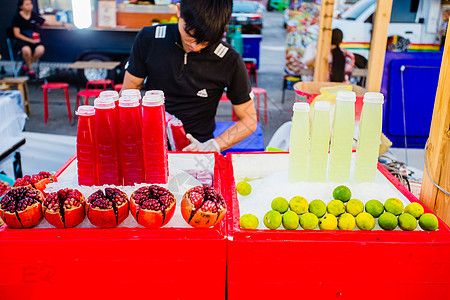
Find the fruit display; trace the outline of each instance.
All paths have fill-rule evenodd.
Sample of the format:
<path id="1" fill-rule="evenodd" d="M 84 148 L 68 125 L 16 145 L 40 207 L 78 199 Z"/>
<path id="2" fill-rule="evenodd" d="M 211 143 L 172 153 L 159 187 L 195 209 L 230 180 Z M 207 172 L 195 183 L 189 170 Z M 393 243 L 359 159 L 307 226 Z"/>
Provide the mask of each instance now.
<path id="1" fill-rule="evenodd" d="M 227 206 L 223 197 L 220 193 L 216 192 L 214 188 L 210 187 L 197 186 L 190 189 L 183 195 L 181 206 L 181 212 L 184 219 L 190 226 L 197 228 L 206 228 L 214 226 L 222 220 L 226 213 Z"/>
<path id="2" fill-rule="evenodd" d="M 364 203 L 356 198 L 351 198 L 353 193 L 347 186 L 341 185 L 334 188 L 330 198 L 325 200 L 315 199 L 310 202 L 303 196 L 297 195 L 288 200 L 283 196 L 276 196 L 270 203 L 270 210 L 265 213 L 263 220 L 264 227 L 271 230 L 283 229 L 288 230 L 295 230 L 299 229 L 308 230 L 344 230 L 348 231 L 357 230 L 365 231 L 378 230 L 390 231 L 396 229 L 406 231 L 414 231 L 419 225 L 422 230 L 432 231 L 438 229 L 438 221 L 436 216 L 432 214 L 424 214 L 424 207 L 416 202 L 408 204 L 405 208 L 401 200 L 390 196 L 383 202 L 377 199 L 369 199 Z M 246 213 L 239 219 L 240 229 L 262 229 L 259 224 L 257 215 Z M 246 195 L 243 201 L 247 201 L 249 195 Z"/>
<path id="3" fill-rule="evenodd" d="M 0 197 L 1 197 L 7 193 L 11 188 L 10 184 L 8 182 L 0 180 Z"/>
<path id="4" fill-rule="evenodd" d="M 129 203 L 127 195 L 117 188 L 105 188 L 105 191 L 99 190 L 90 195 L 87 200 L 86 207 L 86 214 L 92 224 L 98 227 L 105 228 L 112 228 L 116 227 L 124 221 L 129 216 Z"/>
<path id="5" fill-rule="evenodd" d="M 130 209 L 133 216 L 138 223 L 143 226 L 149 228 L 158 228 L 163 226 L 170 221 L 174 214 L 176 205 L 176 201 L 173 194 L 168 190 L 157 185 L 148 186 L 142 187 L 133 192 L 130 198 Z"/>
<path id="6" fill-rule="evenodd" d="M 67 189 L 67 188 L 48 194 L 43 203 L 44 217 L 50 224 L 58 228 L 70 228 L 78 225 L 85 219 L 85 198 L 82 193 L 75 189 Z"/>
<path id="7" fill-rule="evenodd" d="M 11 228 L 30 228 L 35 226 L 40 222 L 43 217 L 42 204 L 44 197 L 42 192 L 30 186 L 19 186 L 8 191 L 0 201 L 0 215 L 3 221 Z"/>
<path id="8" fill-rule="evenodd" d="M 24 176 L 24 177 L 16 179 L 15 184 L 14 182 L 14 187 L 23 186 L 30 186 L 39 190 L 43 192 L 46 187 L 47 184 L 57 181 L 57 179 L 54 175 L 49 173 L 50 172 L 42 171 L 37 174 L 31 175 L 33 176 L 27 175 Z"/>

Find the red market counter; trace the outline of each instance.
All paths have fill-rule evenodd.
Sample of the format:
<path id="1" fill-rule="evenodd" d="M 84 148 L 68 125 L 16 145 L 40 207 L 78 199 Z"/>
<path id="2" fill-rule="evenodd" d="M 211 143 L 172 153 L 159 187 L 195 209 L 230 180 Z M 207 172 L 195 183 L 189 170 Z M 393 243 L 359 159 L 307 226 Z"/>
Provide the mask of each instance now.
<path id="1" fill-rule="evenodd" d="M 227 197 L 232 201 L 232 217 L 228 221 L 227 284 L 228 299 L 342 299 L 450 299 L 450 234 L 449 227 L 439 219 L 439 230 L 431 232 L 421 231 L 385 231 L 381 230 L 367 231 L 356 230 L 352 231 L 291 230 L 244 230 L 239 227 L 240 205 L 235 190 L 235 183 L 233 175 L 242 178 L 245 173 L 250 178 L 258 178 L 287 167 L 287 153 L 243 154 L 227 154 L 229 165 L 229 193 Z M 403 197 L 412 202 L 419 202 L 379 163 L 377 177 L 383 177 Z"/>
<path id="2" fill-rule="evenodd" d="M 226 286 L 226 222 L 222 220 L 219 224 L 210 229 L 180 228 L 162 228 L 158 229 L 134 228 L 117 228 L 111 229 L 89 228 L 55 229 L 57 228 L 10 229 L 4 224 L 0 229 L 0 299 L 181 299 L 224 299 Z M 219 165 L 224 158 L 218 155 L 211 154 L 213 159 L 214 187 L 220 190 L 222 184 L 219 173 Z M 75 163 L 74 158 L 58 171 L 58 175 Z M 174 154 L 192 156 L 192 154 Z"/>

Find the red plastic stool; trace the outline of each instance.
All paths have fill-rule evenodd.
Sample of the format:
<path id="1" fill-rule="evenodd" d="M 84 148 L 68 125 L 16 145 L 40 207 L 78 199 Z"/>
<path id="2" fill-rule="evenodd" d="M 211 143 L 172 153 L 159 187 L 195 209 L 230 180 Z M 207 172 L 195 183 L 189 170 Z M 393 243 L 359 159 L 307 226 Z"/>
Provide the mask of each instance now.
<path id="1" fill-rule="evenodd" d="M 114 86 L 114 90 L 118 92 L 120 92 L 123 86 L 123 84 L 117 84 L 115 85 Z"/>
<path id="2" fill-rule="evenodd" d="M 112 90 L 114 87 L 114 81 L 110 79 L 100 79 L 98 80 L 92 80 L 87 82 L 86 86 L 86 90 L 93 89 L 97 89 L 99 85 L 100 86 L 104 89 L 102 90 L 106 90 L 108 89 L 108 85 Z"/>
<path id="3" fill-rule="evenodd" d="M 77 95 L 77 106 L 77 110 L 80 104 L 80 98 L 83 97 L 85 98 L 85 105 L 88 105 L 89 100 L 87 100 L 91 97 L 97 98 L 103 90 L 101 89 L 86 89 L 88 90 L 83 90 L 78 92 Z"/>
<path id="4" fill-rule="evenodd" d="M 68 112 L 69 122 L 72 122 L 72 115 L 70 106 L 70 102 L 68 90 L 69 84 L 60 82 L 55 82 L 51 83 L 47 83 L 40 86 L 43 88 L 44 102 L 44 111 L 45 123 L 47 123 L 48 119 L 48 90 L 51 89 L 64 89 L 65 93 L 66 101 Z"/>
<path id="5" fill-rule="evenodd" d="M 226 94 L 222 94 L 221 99 L 220 97 L 220 102 L 228 102 L 226 101 L 230 102 L 230 101 Z M 233 109 L 233 106 L 232 108 L 232 121 L 237 121 L 238 119 Z"/>
<path id="6" fill-rule="evenodd" d="M 259 122 L 260 108 L 260 96 L 263 95 L 264 95 L 264 124 L 267 124 L 267 92 L 265 89 L 256 87 L 253 87 L 252 90 L 253 94 L 256 96 L 257 100 L 257 119 Z"/>

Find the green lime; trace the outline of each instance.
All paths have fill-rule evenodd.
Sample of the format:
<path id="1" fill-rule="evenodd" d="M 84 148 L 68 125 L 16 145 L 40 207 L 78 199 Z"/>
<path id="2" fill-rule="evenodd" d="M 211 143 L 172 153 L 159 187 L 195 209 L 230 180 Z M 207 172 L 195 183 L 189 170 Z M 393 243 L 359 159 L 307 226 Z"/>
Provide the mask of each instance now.
<path id="1" fill-rule="evenodd" d="M 419 225 L 423 230 L 430 231 L 434 231 L 438 229 L 438 221 L 437 217 L 433 214 L 429 213 L 424 213 L 419 219 Z"/>
<path id="2" fill-rule="evenodd" d="M 351 198 L 351 192 L 349 188 L 346 186 L 342 185 L 337 187 L 333 190 L 333 198 L 337 200 L 341 200 L 342 202 L 346 202 L 350 200 Z"/>
<path id="3" fill-rule="evenodd" d="M 271 207 L 272 209 L 277 211 L 281 213 L 282 214 L 287 211 L 289 206 L 288 202 L 285 198 L 281 197 L 278 197 L 272 200 Z"/>
<path id="4" fill-rule="evenodd" d="M 352 230 L 355 228 L 355 220 L 354 216 L 349 213 L 345 213 L 341 215 L 340 216 L 338 220 L 338 226 L 340 230 L 347 230 L 351 231 Z"/>
<path id="5" fill-rule="evenodd" d="M 364 204 L 358 199 L 350 199 L 346 204 L 346 212 L 349 213 L 355 217 L 360 213 L 364 211 Z"/>
<path id="6" fill-rule="evenodd" d="M 299 224 L 299 217 L 296 212 L 292 211 L 288 211 L 282 215 L 282 224 L 285 229 L 290 230 L 294 230 L 298 228 Z"/>
<path id="7" fill-rule="evenodd" d="M 343 202 L 339 200 L 333 200 L 329 202 L 327 206 L 327 212 L 337 217 L 345 212 L 345 206 Z"/>
<path id="8" fill-rule="evenodd" d="M 264 219 L 263 221 L 265 226 L 270 229 L 276 229 L 280 227 L 282 221 L 282 217 L 280 213 L 278 211 L 272 210 L 265 214 Z"/>
<path id="9" fill-rule="evenodd" d="M 246 214 L 242 215 L 239 221 L 240 227 L 243 229 L 257 229 L 259 222 L 258 218 L 254 215 L 250 214 Z"/>
<path id="10" fill-rule="evenodd" d="M 384 207 L 387 212 L 390 212 L 397 216 L 401 214 L 403 212 L 404 206 L 402 202 L 399 199 L 395 198 L 390 198 L 386 200 L 384 204 Z"/>
<path id="11" fill-rule="evenodd" d="M 362 212 L 356 216 L 356 223 L 357 227 L 361 230 L 367 230 L 369 231 L 373 229 L 375 225 L 375 221 L 374 217 L 370 214 L 366 212 Z"/>
<path id="12" fill-rule="evenodd" d="M 424 209 L 422 205 L 416 202 L 414 202 L 407 205 L 404 210 L 405 213 L 409 213 L 410 214 L 417 219 L 419 219 L 424 213 Z"/>
<path id="13" fill-rule="evenodd" d="M 337 218 L 332 214 L 325 214 L 319 221 L 319 228 L 322 230 L 335 230 L 337 227 Z"/>
<path id="14" fill-rule="evenodd" d="M 300 224 L 303 229 L 308 230 L 314 230 L 317 226 L 319 221 L 317 216 L 315 214 L 308 212 L 301 215 L 300 216 Z"/>
<path id="15" fill-rule="evenodd" d="M 417 219 L 410 214 L 408 213 L 402 213 L 398 218 L 399 226 L 402 230 L 407 231 L 411 231 L 416 229 L 417 225 Z"/>
<path id="16" fill-rule="evenodd" d="M 290 210 L 295 212 L 299 215 L 306 213 L 308 210 L 308 204 L 307 200 L 303 197 L 299 196 L 294 196 L 289 202 L 289 206 Z"/>
<path id="17" fill-rule="evenodd" d="M 319 218 L 320 218 L 325 215 L 326 211 L 327 211 L 327 207 L 325 203 L 321 200 L 318 199 L 311 201 L 309 205 L 309 212 L 313 213 L 314 214 Z"/>
<path id="18" fill-rule="evenodd" d="M 384 212 L 384 213 L 380 215 L 378 219 L 378 223 L 382 229 L 387 230 L 392 230 L 396 228 L 398 224 L 398 220 L 396 216 L 393 214 L 389 212 Z"/>
<path id="19" fill-rule="evenodd" d="M 366 203 L 365 208 L 366 212 L 370 213 L 374 218 L 378 218 L 384 211 L 384 207 L 382 203 L 379 201 L 375 199 L 371 199 L 373 200 L 370 200 Z"/>
<path id="20" fill-rule="evenodd" d="M 251 185 L 246 181 L 241 181 L 237 184 L 236 189 L 237 191 L 240 195 L 245 196 L 249 195 L 251 193 L 252 189 Z"/>

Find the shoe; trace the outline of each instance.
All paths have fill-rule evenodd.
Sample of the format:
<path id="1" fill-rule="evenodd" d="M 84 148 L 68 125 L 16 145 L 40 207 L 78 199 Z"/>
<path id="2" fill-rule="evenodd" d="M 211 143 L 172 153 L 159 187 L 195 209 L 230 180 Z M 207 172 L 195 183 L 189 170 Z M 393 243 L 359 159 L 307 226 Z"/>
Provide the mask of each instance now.
<path id="1" fill-rule="evenodd" d="M 35 71 L 29 71 L 25 73 L 28 75 L 27 76 L 31 79 L 33 79 L 37 76 L 36 75 Z"/>
<path id="2" fill-rule="evenodd" d="M 23 64 L 22 67 L 22 71 L 25 73 L 27 73 L 28 70 L 29 72 L 29 70 L 26 64 Z"/>

